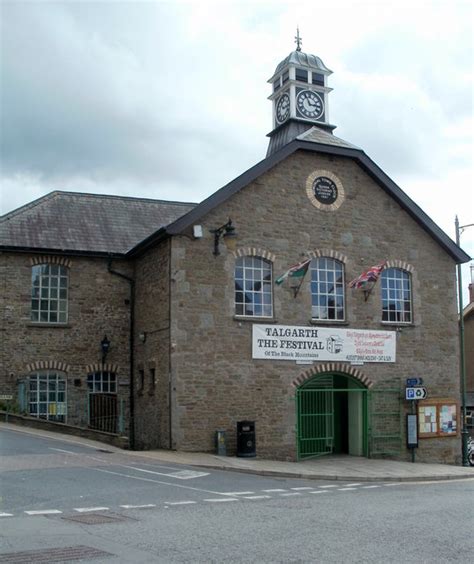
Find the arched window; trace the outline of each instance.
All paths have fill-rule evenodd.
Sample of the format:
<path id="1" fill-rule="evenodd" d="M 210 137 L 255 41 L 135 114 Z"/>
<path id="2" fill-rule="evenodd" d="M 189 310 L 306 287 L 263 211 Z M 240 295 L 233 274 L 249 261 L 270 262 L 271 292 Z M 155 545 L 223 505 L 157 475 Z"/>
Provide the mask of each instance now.
<path id="1" fill-rule="evenodd" d="M 69 270 L 66 266 L 55 264 L 40 264 L 32 267 L 32 288 L 31 311 L 31 319 L 34 322 L 47 323 L 66 323 L 68 314 L 68 280 Z"/>
<path id="2" fill-rule="evenodd" d="M 249 256 L 237 258 L 235 266 L 235 315 L 242 316 L 273 317 L 272 296 L 272 263 L 265 259 L 259 257 Z"/>
<path id="3" fill-rule="evenodd" d="M 66 384 L 66 378 L 64 373 L 54 370 L 42 370 L 29 375 L 28 398 L 29 412 L 30 416 L 53 421 L 65 422 L 67 413 Z"/>
<path id="4" fill-rule="evenodd" d="M 320 320 L 334 320 L 343 321 L 345 318 L 344 275 L 344 266 L 342 262 L 331 258 L 321 257 L 312 260 L 310 268 L 311 274 L 312 318 Z"/>
<path id="5" fill-rule="evenodd" d="M 396 268 L 387 268 L 382 271 L 381 280 L 382 304 L 382 321 L 396 323 L 412 323 L 412 295 L 410 274 L 402 269 Z"/>

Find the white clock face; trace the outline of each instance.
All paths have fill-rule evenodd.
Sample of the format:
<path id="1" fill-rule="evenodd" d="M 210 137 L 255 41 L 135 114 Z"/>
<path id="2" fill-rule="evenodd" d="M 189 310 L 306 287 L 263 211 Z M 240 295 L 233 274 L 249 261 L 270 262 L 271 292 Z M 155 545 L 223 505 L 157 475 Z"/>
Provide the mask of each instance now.
<path id="1" fill-rule="evenodd" d="M 324 111 L 324 103 L 322 97 L 317 93 L 313 91 L 309 90 L 303 90 L 298 93 L 296 100 L 298 110 L 301 115 L 309 119 L 317 119 L 321 117 Z"/>
<path id="2" fill-rule="evenodd" d="M 284 93 L 279 99 L 276 108 L 276 119 L 278 123 L 282 123 L 289 117 L 290 109 L 290 100 L 288 94 Z"/>

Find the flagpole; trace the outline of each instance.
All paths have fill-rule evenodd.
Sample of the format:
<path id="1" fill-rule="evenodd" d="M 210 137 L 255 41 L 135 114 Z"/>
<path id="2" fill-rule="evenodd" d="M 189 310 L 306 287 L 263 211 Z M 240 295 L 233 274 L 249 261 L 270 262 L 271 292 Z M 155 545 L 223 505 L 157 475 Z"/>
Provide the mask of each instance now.
<path id="1" fill-rule="evenodd" d="M 460 377 L 461 389 L 462 411 L 462 428 L 461 432 L 462 444 L 462 466 L 469 466 L 468 453 L 468 437 L 469 433 L 467 427 L 467 414 L 466 405 L 467 401 L 466 392 L 465 348 L 464 337 L 463 295 L 462 280 L 462 271 L 461 264 L 457 263 L 458 292 L 459 312 L 459 327 L 460 349 Z M 465 228 L 474 226 L 474 224 L 460 226 L 458 217 L 456 214 L 455 221 L 456 243 L 460 247 L 460 235 Z"/>

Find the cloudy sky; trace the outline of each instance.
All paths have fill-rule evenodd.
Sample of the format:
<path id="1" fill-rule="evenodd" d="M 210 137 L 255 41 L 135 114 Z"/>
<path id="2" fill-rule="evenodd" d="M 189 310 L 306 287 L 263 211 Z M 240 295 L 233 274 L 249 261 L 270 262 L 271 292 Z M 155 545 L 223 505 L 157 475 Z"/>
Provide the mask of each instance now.
<path id="1" fill-rule="evenodd" d="M 300 27 L 304 51 L 318 55 L 332 71 L 329 103 L 330 121 L 337 126 L 335 134 L 359 146 L 454 239 L 454 218 L 457 213 L 462 224 L 474 223 L 472 134 L 473 130 L 473 11 L 471 1 L 402 1 L 314 0 L 310 2 L 244 1 L 85 1 L 1 0 L 1 214 L 57 189 L 198 202 L 265 157 L 271 123 L 270 85 L 266 82 L 279 62 L 293 50 L 296 25 Z M 462 234 L 462 247 L 474 256 L 474 227 Z"/>

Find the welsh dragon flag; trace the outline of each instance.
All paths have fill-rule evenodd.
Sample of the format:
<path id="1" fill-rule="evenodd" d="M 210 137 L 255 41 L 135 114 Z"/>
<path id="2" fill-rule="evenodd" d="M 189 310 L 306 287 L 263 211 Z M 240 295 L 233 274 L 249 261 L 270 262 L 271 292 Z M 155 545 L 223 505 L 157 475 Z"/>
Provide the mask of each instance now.
<path id="1" fill-rule="evenodd" d="M 293 265 L 283 274 L 275 280 L 275 284 L 281 285 L 287 277 L 303 279 L 308 269 L 312 259 L 307 259 L 299 263 Z"/>

